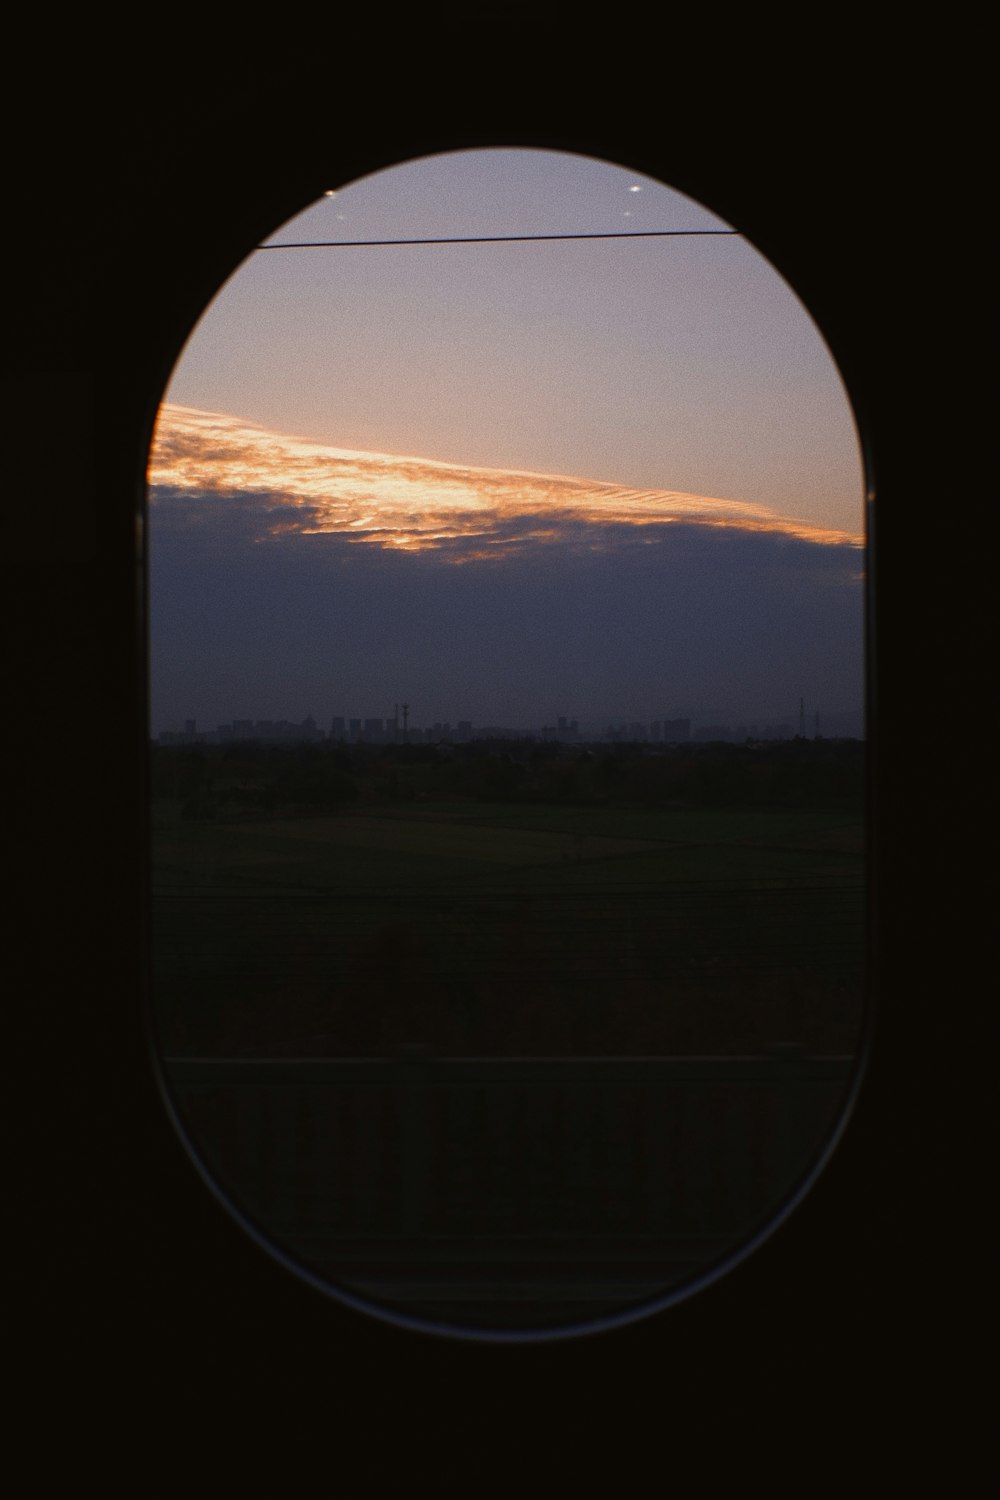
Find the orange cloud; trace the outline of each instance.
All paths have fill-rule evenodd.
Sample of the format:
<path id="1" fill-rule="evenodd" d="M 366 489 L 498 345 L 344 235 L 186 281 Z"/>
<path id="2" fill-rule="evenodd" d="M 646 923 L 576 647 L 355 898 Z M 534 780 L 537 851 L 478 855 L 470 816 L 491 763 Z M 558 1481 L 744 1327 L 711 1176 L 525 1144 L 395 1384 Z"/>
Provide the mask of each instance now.
<path id="1" fill-rule="evenodd" d="M 569 527 L 604 525 L 638 527 L 681 523 L 777 534 L 821 544 L 862 546 L 864 538 L 783 516 L 761 505 L 668 490 L 637 490 L 580 477 L 472 467 L 415 457 L 347 450 L 271 431 L 231 416 L 165 403 L 160 407 L 147 475 L 154 499 L 157 486 L 204 495 L 242 493 L 281 501 L 282 519 L 265 524 L 267 532 L 336 533 L 366 545 L 413 551 L 447 548 L 449 541 L 482 539 L 482 545 L 464 549 L 455 560 L 469 561 L 562 539 Z"/>

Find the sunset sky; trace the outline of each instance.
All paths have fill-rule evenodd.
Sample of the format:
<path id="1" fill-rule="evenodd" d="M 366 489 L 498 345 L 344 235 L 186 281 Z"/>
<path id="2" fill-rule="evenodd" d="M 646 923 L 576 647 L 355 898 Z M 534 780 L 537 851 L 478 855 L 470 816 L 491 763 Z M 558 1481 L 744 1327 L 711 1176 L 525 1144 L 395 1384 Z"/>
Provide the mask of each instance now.
<path id="1" fill-rule="evenodd" d="M 167 388 L 149 464 L 152 732 L 198 717 L 201 728 L 238 718 L 385 716 L 406 699 L 415 725 L 460 718 L 529 727 L 565 714 L 580 720 L 688 716 L 722 722 L 794 715 L 800 698 L 826 714 L 858 710 L 862 697 L 863 477 L 853 417 L 837 371 L 815 326 L 785 282 L 738 234 L 497 244 L 260 249 L 228 280 L 193 332 Z M 498 150 L 429 157 L 337 189 L 271 236 L 266 245 L 401 238 L 731 230 L 698 204 L 618 166 L 554 153 Z"/>

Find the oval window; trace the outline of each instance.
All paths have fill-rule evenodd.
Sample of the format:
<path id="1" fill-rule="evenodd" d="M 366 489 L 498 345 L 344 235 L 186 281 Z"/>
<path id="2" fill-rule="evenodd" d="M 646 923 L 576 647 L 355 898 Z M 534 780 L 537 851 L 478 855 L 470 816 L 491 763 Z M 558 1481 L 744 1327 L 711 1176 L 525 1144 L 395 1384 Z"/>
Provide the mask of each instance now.
<path id="1" fill-rule="evenodd" d="M 163 1082 L 176 1123 L 206 1178 L 251 1233 L 298 1274 L 358 1307 L 421 1327 L 488 1338 L 558 1336 L 637 1316 L 690 1294 L 761 1242 L 809 1186 L 838 1137 L 859 1072 L 865 1021 L 864 472 L 853 412 L 828 348 L 794 292 L 737 229 L 663 184 L 600 160 L 545 151 L 492 149 L 423 157 L 330 191 L 253 253 L 221 289 L 191 335 L 163 397 L 149 461 L 153 1022 Z"/>

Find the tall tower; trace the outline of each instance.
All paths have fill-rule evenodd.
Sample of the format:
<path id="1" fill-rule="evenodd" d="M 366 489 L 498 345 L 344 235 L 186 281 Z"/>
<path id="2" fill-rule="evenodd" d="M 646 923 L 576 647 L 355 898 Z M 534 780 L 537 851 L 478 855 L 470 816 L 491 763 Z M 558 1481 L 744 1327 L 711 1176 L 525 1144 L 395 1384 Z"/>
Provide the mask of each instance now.
<path id="1" fill-rule="evenodd" d="M 800 698 L 799 734 L 801 738 L 805 739 L 805 723 L 804 702 L 804 698 Z"/>
<path id="2" fill-rule="evenodd" d="M 403 742 L 406 743 L 408 736 L 408 723 L 409 705 L 404 703 L 402 707 L 403 727 Z"/>

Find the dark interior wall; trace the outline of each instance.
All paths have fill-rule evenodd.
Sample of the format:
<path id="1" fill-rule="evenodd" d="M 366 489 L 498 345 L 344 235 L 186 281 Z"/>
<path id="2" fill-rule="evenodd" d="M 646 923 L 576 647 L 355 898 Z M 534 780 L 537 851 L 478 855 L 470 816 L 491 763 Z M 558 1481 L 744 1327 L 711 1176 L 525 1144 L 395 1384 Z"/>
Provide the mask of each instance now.
<path id="1" fill-rule="evenodd" d="M 5 808 L 13 825 L 15 981 L 8 998 L 16 1086 L 17 1237 L 27 1258 L 14 1300 L 27 1316 L 18 1358 L 32 1416 L 68 1421 L 91 1444 L 110 1416 L 109 1442 L 184 1438 L 196 1423 L 229 1453 L 245 1451 L 249 1435 L 301 1433 L 330 1439 L 326 1462 L 388 1477 L 392 1463 L 492 1466 L 528 1443 L 555 1474 L 626 1473 L 655 1453 L 720 1459 L 719 1437 L 738 1435 L 766 1465 L 777 1451 L 815 1444 L 845 1456 L 867 1435 L 890 1442 L 929 1399 L 945 1318 L 932 1282 L 950 1242 L 935 1205 L 945 1191 L 942 1095 L 927 1087 L 934 1059 L 952 1042 L 956 1014 L 937 1003 L 948 957 L 946 900 L 914 951 L 914 919 L 930 901 L 918 872 L 948 837 L 947 749 L 933 775 L 916 771 L 907 727 L 915 692 L 943 653 L 947 579 L 932 599 L 919 595 L 910 567 L 916 469 L 899 403 L 916 384 L 897 236 L 911 173 L 917 109 L 911 96 L 877 118 L 858 106 L 858 61 L 818 62 L 760 48 L 760 67 L 716 68 L 665 52 L 663 37 L 573 49 L 556 24 L 519 17 L 520 38 L 415 35 L 387 56 L 373 26 L 364 44 L 330 50 L 280 40 L 198 49 L 173 38 L 122 60 L 89 39 L 40 64 L 14 169 L 5 398 L 10 413 L 7 590 L 11 761 Z M 702 1294 L 659 1317 L 584 1341 L 509 1350 L 430 1339 L 375 1323 L 323 1299 L 270 1262 L 219 1209 L 193 1172 L 161 1106 L 144 1038 L 145 704 L 141 569 L 135 563 L 145 451 L 158 396 L 195 317 L 219 283 L 266 232 L 337 182 L 416 153 L 476 145 L 548 145 L 609 157 L 660 178 L 744 228 L 807 302 L 843 368 L 869 448 L 879 494 L 874 698 L 878 1010 L 868 1081 L 824 1177 L 798 1211 L 757 1255 Z M 905 123 L 911 161 L 889 148 Z"/>

